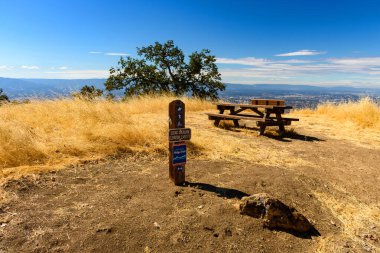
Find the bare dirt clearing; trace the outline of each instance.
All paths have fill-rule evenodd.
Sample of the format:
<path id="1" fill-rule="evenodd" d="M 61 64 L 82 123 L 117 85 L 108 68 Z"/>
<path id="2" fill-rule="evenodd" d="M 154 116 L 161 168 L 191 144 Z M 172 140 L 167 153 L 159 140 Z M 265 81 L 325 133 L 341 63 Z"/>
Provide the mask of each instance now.
<path id="1" fill-rule="evenodd" d="M 365 139 L 366 132 L 359 132 L 354 136 L 348 135 L 338 138 L 339 129 L 320 118 L 320 122 L 304 116 L 295 126 L 296 134 L 289 134 L 288 138 L 278 139 L 274 136 L 257 137 L 255 129 L 227 130 L 212 128 L 209 122 L 197 119 L 206 117 L 200 113 L 189 115 L 188 126 L 194 128 L 193 136 L 200 136 L 197 141 L 217 142 L 209 145 L 225 145 L 225 150 L 242 154 L 240 159 L 233 155 L 218 159 L 219 152 L 210 153 L 208 158 L 200 156 L 189 161 L 187 167 L 187 187 L 176 187 L 169 181 L 166 158 L 159 160 L 118 158 L 78 165 L 60 171 L 23 177 L 19 179 L 6 181 L 3 185 L 7 201 L 0 205 L 0 251 L 5 252 L 208 252 L 374 252 L 380 251 L 380 175 L 379 171 L 380 143 L 375 139 Z M 298 236 L 285 232 L 264 229 L 260 220 L 240 215 L 234 206 L 243 195 L 265 192 L 294 207 L 314 223 L 321 236 Z M 228 142 L 240 142 L 241 150 L 235 145 L 229 150 Z"/>

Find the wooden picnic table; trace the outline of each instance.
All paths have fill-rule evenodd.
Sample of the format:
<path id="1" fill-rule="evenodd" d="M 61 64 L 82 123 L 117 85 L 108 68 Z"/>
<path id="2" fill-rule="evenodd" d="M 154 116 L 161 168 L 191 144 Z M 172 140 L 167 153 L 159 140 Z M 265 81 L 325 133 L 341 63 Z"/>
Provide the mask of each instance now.
<path id="1" fill-rule="evenodd" d="M 283 117 L 285 110 L 289 110 L 293 108 L 292 106 L 278 105 L 258 104 L 254 104 L 254 99 L 252 102 L 253 104 L 245 104 L 223 103 L 217 103 L 216 106 L 219 112 L 220 113 L 207 113 L 209 120 L 214 120 L 214 125 L 218 127 L 221 120 L 229 120 L 233 121 L 235 127 L 239 127 L 239 120 L 251 120 L 256 121 L 256 125 L 259 127 L 260 131 L 259 130 L 260 135 L 263 135 L 267 126 L 278 126 L 281 133 L 285 132 L 285 125 L 291 125 L 291 121 L 300 121 L 296 118 Z M 225 114 L 225 111 L 229 112 L 229 114 Z"/>

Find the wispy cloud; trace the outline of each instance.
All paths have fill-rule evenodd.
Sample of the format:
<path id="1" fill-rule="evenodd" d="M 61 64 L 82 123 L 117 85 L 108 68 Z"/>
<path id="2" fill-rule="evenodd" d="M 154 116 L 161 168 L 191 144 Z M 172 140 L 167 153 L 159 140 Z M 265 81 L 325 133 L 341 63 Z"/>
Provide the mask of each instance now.
<path id="1" fill-rule="evenodd" d="M 0 65 L 0 70 L 8 70 L 13 68 L 10 66 L 4 65 Z"/>
<path id="2" fill-rule="evenodd" d="M 22 65 L 21 67 L 22 69 L 35 70 L 39 69 L 39 67 L 38 66 L 34 66 Z"/>
<path id="3" fill-rule="evenodd" d="M 301 50 L 293 52 L 277 54 L 275 56 L 285 57 L 296 56 L 309 56 L 325 54 L 327 53 L 323 51 L 320 51 L 304 49 L 305 50 Z"/>
<path id="4" fill-rule="evenodd" d="M 53 66 L 49 68 L 52 70 L 66 70 L 69 68 L 65 66 L 56 67 L 58 66 Z"/>
<path id="5" fill-rule="evenodd" d="M 108 52 L 94 51 L 90 51 L 87 53 L 92 54 L 100 54 L 110 56 L 129 56 L 129 54 L 122 52 Z"/>
<path id="6" fill-rule="evenodd" d="M 216 59 L 216 63 L 225 64 L 235 64 L 242 65 L 255 66 L 262 65 L 270 61 L 263 59 L 252 57 L 247 57 L 245 58 L 218 58 Z"/>
<path id="7" fill-rule="evenodd" d="M 268 71 L 280 71 L 282 72 L 287 71 L 307 73 L 315 73 L 322 74 L 328 72 L 337 72 L 354 73 L 371 74 L 375 71 L 379 71 L 380 65 L 380 57 L 354 58 L 337 58 L 323 59 L 316 61 L 301 61 L 296 59 L 282 60 L 270 60 L 251 57 L 245 58 L 218 58 L 216 62 L 219 64 L 230 64 L 250 66 L 252 70 L 265 72 Z"/>
<path id="8" fill-rule="evenodd" d="M 337 64 L 355 66 L 380 66 L 380 57 L 365 57 L 361 58 L 334 58 L 328 59 L 329 62 Z"/>
<path id="9" fill-rule="evenodd" d="M 234 64 L 238 65 L 255 66 L 261 66 L 276 63 L 276 64 L 285 63 L 298 64 L 311 63 L 312 61 L 301 60 L 297 59 L 281 60 L 273 61 L 268 59 L 251 57 L 246 57 L 244 58 L 218 58 L 216 59 L 216 63 L 223 64 Z"/>
<path id="10" fill-rule="evenodd" d="M 109 53 L 105 53 L 105 55 L 112 56 L 127 56 L 130 54 L 125 53 L 111 52 Z"/>
<path id="11" fill-rule="evenodd" d="M 220 66 L 220 70 L 223 80 L 227 82 L 252 83 L 303 83 L 327 85 L 342 85 L 351 83 L 357 85 L 363 85 L 365 84 L 380 87 L 380 82 L 376 79 L 368 77 L 380 77 L 380 57 L 354 58 L 338 58 L 322 59 L 311 61 L 301 61 L 296 59 L 282 60 L 273 60 L 250 57 L 244 58 L 218 58 L 217 62 Z M 320 81 L 325 78 L 325 81 Z"/>

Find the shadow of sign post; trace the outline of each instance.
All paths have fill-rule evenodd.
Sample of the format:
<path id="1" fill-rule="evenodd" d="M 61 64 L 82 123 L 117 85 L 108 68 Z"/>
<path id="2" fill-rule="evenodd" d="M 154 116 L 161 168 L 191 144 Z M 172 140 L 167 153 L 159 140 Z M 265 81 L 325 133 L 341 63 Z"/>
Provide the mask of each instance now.
<path id="1" fill-rule="evenodd" d="M 169 178 L 173 181 L 175 185 L 183 185 L 185 182 L 185 175 L 186 153 L 186 141 L 190 140 L 191 136 L 191 129 L 185 127 L 185 105 L 182 101 L 178 100 L 173 100 L 169 105 L 169 131 L 168 135 L 169 143 Z"/>

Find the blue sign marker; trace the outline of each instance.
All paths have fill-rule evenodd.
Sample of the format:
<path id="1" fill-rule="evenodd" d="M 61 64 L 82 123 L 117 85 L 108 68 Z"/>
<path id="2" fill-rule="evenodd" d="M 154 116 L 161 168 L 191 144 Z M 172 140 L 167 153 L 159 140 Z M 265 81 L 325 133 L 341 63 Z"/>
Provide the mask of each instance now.
<path id="1" fill-rule="evenodd" d="M 186 162 L 186 144 L 178 144 L 173 146 L 173 157 L 172 164 L 174 165 L 178 165 L 185 164 Z"/>

